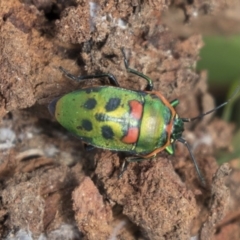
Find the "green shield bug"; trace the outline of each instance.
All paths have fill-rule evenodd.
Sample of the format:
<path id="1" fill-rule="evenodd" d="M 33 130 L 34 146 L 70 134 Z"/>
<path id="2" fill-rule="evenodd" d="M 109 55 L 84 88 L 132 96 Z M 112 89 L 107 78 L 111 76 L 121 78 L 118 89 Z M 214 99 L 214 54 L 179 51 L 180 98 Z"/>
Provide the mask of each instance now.
<path id="1" fill-rule="evenodd" d="M 141 77 L 147 81 L 147 85 L 145 91 L 137 91 L 121 88 L 116 78 L 111 74 L 104 74 L 83 76 L 77 77 L 69 73 L 60 66 L 60 70 L 69 78 L 75 81 L 80 82 L 87 79 L 107 77 L 113 86 L 96 86 L 77 90 L 52 101 L 49 105 L 49 110 L 63 127 L 89 145 L 100 148 L 126 152 L 138 158 L 127 158 L 128 162 L 141 160 L 152 157 L 163 150 L 165 150 L 170 154 L 174 154 L 174 143 L 176 140 L 184 144 L 188 150 L 202 184 L 204 184 L 204 180 L 190 147 L 186 140 L 181 137 L 184 130 L 184 122 L 189 122 L 201 118 L 206 115 L 211 113 L 224 106 L 239 92 L 240 87 L 237 88 L 230 99 L 213 109 L 194 118 L 180 118 L 176 112 L 175 108 L 179 103 L 178 99 L 170 102 L 159 92 L 153 90 L 153 82 L 149 77 L 129 67 L 123 49 L 124 63 L 127 71 Z M 125 165 L 121 168 L 125 170 Z"/>

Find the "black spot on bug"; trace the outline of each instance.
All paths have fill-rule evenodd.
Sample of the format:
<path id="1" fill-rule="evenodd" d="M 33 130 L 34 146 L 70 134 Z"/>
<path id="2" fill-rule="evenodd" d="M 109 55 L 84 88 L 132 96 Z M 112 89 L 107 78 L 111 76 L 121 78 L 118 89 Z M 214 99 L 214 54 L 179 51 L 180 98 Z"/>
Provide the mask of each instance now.
<path id="1" fill-rule="evenodd" d="M 89 109 L 89 110 L 94 109 L 97 103 L 97 101 L 93 98 L 91 98 L 87 100 L 84 104 L 84 108 Z"/>
<path id="2" fill-rule="evenodd" d="M 83 129 L 87 131 L 91 131 L 93 128 L 92 129 L 92 125 L 91 121 L 90 121 L 86 119 L 85 119 L 83 120 L 82 121 L 82 125 L 81 125 Z M 80 127 L 79 125 L 78 128 Z"/>
<path id="3" fill-rule="evenodd" d="M 119 98 L 110 98 L 105 106 L 105 108 L 107 112 L 112 111 L 113 111 L 118 108 L 119 104 L 120 106 L 121 99 Z"/>
<path id="4" fill-rule="evenodd" d="M 85 89 L 85 92 L 88 94 L 92 92 L 91 88 L 87 88 L 89 89 Z"/>
<path id="5" fill-rule="evenodd" d="M 108 139 L 113 139 L 114 135 L 112 128 L 106 125 L 104 126 L 102 126 L 101 131 L 102 129 L 102 134 L 103 138 L 110 140 Z"/>

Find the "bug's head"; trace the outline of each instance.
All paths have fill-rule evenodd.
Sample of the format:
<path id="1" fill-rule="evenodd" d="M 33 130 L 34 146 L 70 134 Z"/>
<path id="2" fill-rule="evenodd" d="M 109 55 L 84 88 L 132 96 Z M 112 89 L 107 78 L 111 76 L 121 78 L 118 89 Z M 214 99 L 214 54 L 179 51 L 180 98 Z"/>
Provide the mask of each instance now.
<path id="1" fill-rule="evenodd" d="M 172 135 L 172 139 L 176 140 L 182 137 L 182 134 L 184 130 L 184 123 L 181 118 L 180 118 L 177 116 L 176 116 L 173 123 L 173 129 L 171 137 Z"/>
<path id="2" fill-rule="evenodd" d="M 205 181 L 201 173 L 199 168 L 192 151 L 188 143 L 185 139 L 182 138 L 182 134 L 184 130 L 184 122 L 190 122 L 203 117 L 221 108 L 229 103 L 240 90 L 240 85 L 239 85 L 229 99 L 225 102 L 212 109 L 193 118 L 180 118 L 176 115 L 174 120 L 173 125 L 171 137 L 174 141 L 176 140 L 184 144 L 187 148 L 190 154 L 192 160 L 194 164 L 199 177 L 203 186 L 205 186 Z M 176 107 L 179 102 L 178 100 L 175 100 L 171 102 L 172 107 Z"/>

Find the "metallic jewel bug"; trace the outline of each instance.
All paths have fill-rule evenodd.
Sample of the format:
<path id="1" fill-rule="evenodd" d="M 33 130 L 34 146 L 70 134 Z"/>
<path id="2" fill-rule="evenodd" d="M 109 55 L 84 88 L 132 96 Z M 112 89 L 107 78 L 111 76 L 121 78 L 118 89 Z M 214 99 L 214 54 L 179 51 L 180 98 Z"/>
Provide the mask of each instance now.
<path id="1" fill-rule="evenodd" d="M 174 154 L 174 144 L 176 140 L 184 144 L 188 150 L 202 184 L 206 184 L 194 156 L 187 141 L 181 137 L 184 130 L 184 122 L 189 122 L 209 114 L 226 105 L 237 93 L 240 89 L 239 86 L 229 100 L 209 111 L 193 118 L 180 118 L 176 112 L 175 107 L 180 103 L 177 99 L 170 102 L 159 92 L 153 90 L 153 83 L 151 79 L 145 75 L 129 67 L 123 49 L 124 63 L 127 71 L 140 77 L 147 81 L 147 85 L 145 91 L 137 91 L 121 88 L 117 80 L 112 74 L 106 73 L 95 75 L 81 76 L 77 77 L 69 73 L 60 66 L 60 70 L 69 78 L 75 81 L 80 82 L 89 79 L 107 77 L 113 86 L 95 86 L 74 91 L 52 101 L 49 105 L 49 110 L 59 123 L 65 128 L 90 146 L 117 151 L 122 151 L 138 157 L 126 158 L 122 167 L 122 173 L 125 169 L 125 162 L 141 161 L 147 158 L 151 158 L 164 149 L 170 154 Z"/>

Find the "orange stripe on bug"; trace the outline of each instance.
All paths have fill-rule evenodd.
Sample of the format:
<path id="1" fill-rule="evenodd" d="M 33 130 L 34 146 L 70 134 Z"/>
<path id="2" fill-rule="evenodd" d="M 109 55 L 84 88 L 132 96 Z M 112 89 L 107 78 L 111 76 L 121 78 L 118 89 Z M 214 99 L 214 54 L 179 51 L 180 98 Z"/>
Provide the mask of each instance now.
<path id="1" fill-rule="evenodd" d="M 137 127 L 130 127 L 128 130 L 127 135 L 122 138 L 122 142 L 129 144 L 136 143 L 139 135 L 139 128 Z"/>
<path id="2" fill-rule="evenodd" d="M 143 106 L 142 103 L 136 100 L 132 100 L 129 102 L 130 110 L 130 115 L 134 118 L 139 120 L 140 118 L 141 120 L 143 110 Z"/>

